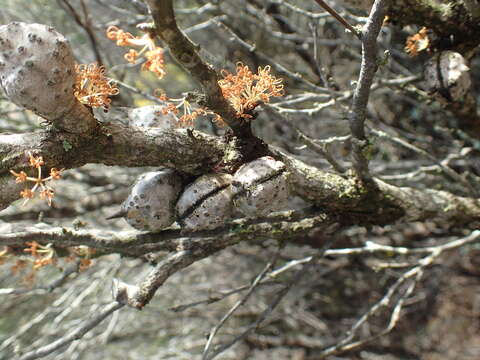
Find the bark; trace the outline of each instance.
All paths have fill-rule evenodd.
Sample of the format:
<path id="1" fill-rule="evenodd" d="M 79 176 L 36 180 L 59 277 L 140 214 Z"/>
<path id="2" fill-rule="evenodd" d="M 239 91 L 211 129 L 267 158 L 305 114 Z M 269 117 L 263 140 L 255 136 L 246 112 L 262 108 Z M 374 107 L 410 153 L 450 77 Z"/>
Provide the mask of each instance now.
<path id="1" fill-rule="evenodd" d="M 387 8 L 387 14 L 391 22 L 397 25 L 402 26 L 415 24 L 433 30 L 436 35 L 436 40 L 433 47 L 440 50 L 454 50 L 464 54 L 475 48 L 479 44 L 480 26 L 480 6 L 477 0 L 395 0 L 388 3 Z M 359 9 L 363 11 L 369 11 L 374 1 L 372 0 L 341 0 L 347 8 Z"/>
<path id="2" fill-rule="evenodd" d="M 27 152 L 42 156 L 47 169 L 54 167 L 67 169 L 79 167 L 89 163 L 101 163 L 107 165 L 136 166 L 156 166 L 171 167 L 190 174 L 200 174 L 210 169 L 221 161 L 227 145 L 218 138 L 195 131 L 182 129 L 165 131 L 160 131 L 153 128 L 148 130 L 118 123 L 108 123 L 98 127 L 99 131 L 90 135 L 81 135 L 50 129 L 33 133 L 0 135 L 0 188 L 2 194 L 0 198 L 0 208 L 5 208 L 12 201 L 19 197 L 18 190 L 20 185 L 15 184 L 9 170 L 22 171 L 30 171 Z M 229 155 L 235 157 L 235 149 L 230 149 Z"/>
<path id="3" fill-rule="evenodd" d="M 159 36 L 168 46 L 173 56 L 182 67 L 201 85 L 203 93 L 196 102 L 200 105 L 204 106 L 219 115 L 232 131 L 233 134 L 237 139 L 242 155 L 243 161 L 248 161 L 268 154 L 268 146 L 252 133 L 250 120 L 238 117 L 234 109 L 223 96 L 222 92 L 218 83 L 219 77 L 212 65 L 205 63 L 198 53 L 199 48 L 180 30 L 176 22 L 172 0 L 159 1 L 155 0 L 146 0 L 151 11 L 155 26 L 151 29 L 152 33 Z"/>
<path id="4" fill-rule="evenodd" d="M 1 192 L 0 201 L 4 209 L 12 200 L 20 197 L 9 170 L 28 170 L 26 151 L 43 155 L 47 167 L 68 168 L 78 167 L 88 163 L 102 163 L 108 165 L 139 166 L 167 166 L 192 174 L 207 173 L 222 161 L 227 161 L 238 150 L 225 139 L 213 137 L 197 131 L 185 130 L 150 131 L 118 124 L 108 124 L 103 127 L 103 132 L 90 137 L 76 137 L 72 134 L 46 131 L 30 134 L 0 136 L 1 171 L 4 180 L 2 185 L 6 191 Z M 369 224 L 388 224 L 400 220 L 412 221 L 429 219 L 447 222 L 453 225 L 462 224 L 480 219 L 480 204 L 479 200 L 460 197 L 443 191 L 423 190 L 405 187 L 398 188 L 375 179 L 376 188 L 366 189 L 354 175 L 345 177 L 315 168 L 281 153 L 276 153 L 285 163 L 289 172 L 288 181 L 293 192 L 308 201 L 327 210 L 331 214 L 341 217 L 342 223 Z M 74 146 L 67 152 L 64 147 L 65 140 Z"/>
<path id="5" fill-rule="evenodd" d="M 434 31 L 438 38 L 434 45 L 439 50 L 452 49 L 464 54 L 476 47 L 480 42 L 480 14 L 478 1 L 475 5 L 475 0 L 398 0 L 392 1 L 388 7 L 387 12 L 393 22 L 401 26 L 412 24 L 426 27 Z"/>

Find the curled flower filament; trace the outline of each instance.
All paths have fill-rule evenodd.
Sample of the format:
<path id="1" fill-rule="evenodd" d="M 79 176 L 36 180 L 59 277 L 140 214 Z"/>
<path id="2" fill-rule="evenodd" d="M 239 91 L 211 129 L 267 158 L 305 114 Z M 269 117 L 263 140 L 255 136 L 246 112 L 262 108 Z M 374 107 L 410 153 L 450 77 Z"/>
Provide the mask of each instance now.
<path id="1" fill-rule="evenodd" d="M 36 169 L 37 173 L 35 177 L 28 176 L 25 171 L 16 172 L 10 169 L 10 173 L 16 178 L 15 183 L 26 183 L 30 182 L 34 185 L 30 188 L 27 187 L 20 192 L 21 197 L 25 199 L 24 204 L 30 199 L 34 198 L 35 194 L 38 190 L 40 198 L 46 200 L 50 207 L 54 196 L 54 190 L 49 186 L 46 183 L 51 180 L 57 180 L 61 178 L 61 173 L 64 169 L 59 170 L 51 167 L 49 176 L 44 178 L 42 176 L 42 167 L 44 163 L 43 157 L 39 156 L 35 156 L 28 152 L 30 166 Z"/>

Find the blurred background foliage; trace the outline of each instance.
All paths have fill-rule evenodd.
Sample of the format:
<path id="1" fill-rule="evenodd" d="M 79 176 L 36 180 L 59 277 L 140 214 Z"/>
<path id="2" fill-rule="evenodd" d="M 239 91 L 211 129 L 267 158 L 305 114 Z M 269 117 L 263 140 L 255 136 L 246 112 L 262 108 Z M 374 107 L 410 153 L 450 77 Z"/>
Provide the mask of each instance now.
<path id="1" fill-rule="evenodd" d="M 232 71 L 239 60 L 253 69 L 270 64 L 275 75 L 284 78 L 286 97 L 274 101 L 281 106 L 302 94 L 313 95 L 315 86 L 327 87 L 333 95 L 350 91 L 359 71 L 360 43 L 312 1 L 300 0 L 288 2 L 305 11 L 306 15 L 273 1 L 252 0 L 196 1 L 177 0 L 176 5 L 179 25 L 199 45 L 202 55 L 217 68 Z M 267 242 L 240 245 L 204 260 L 173 276 L 144 310 L 122 309 L 79 341 L 72 343 L 64 353 L 55 353 L 44 358 L 49 360 L 72 359 L 198 359 L 203 349 L 206 334 L 243 294 L 239 292 L 220 301 L 175 312 L 169 309 L 179 305 L 220 296 L 229 290 L 248 285 L 277 251 L 277 244 Z M 218 358 L 223 359 L 314 359 L 320 349 L 333 343 L 384 291 L 399 275 L 394 269 L 376 272 L 369 259 L 354 257 L 325 259 L 315 271 L 307 274 L 286 297 L 279 308 L 256 331 Z M 451 257 L 430 270 L 394 331 L 361 350 L 336 356 L 331 359 L 396 360 L 480 359 L 479 316 L 478 249 L 474 248 Z M 110 24 L 139 35 L 136 25 L 150 20 L 141 1 L 115 0 L 69 0 L 74 15 L 62 0 L 0 0 L 0 24 L 12 21 L 37 22 L 53 26 L 69 39 L 78 63 L 91 63 L 99 60 L 92 48 L 93 41 L 109 76 L 119 82 L 121 95 L 114 99 L 112 106 L 140 106 L 156 103 L 152 97 L 155 89 L 163 89 L 172 99 L 199 88 L 185 71 L 178 66 L 166 50 L 167 75 L 162 80 L 123 60 L 126 49 L 118 47 L 104 35 Z M 110 288 L 113 277 L 134 284 L 151 270 L 146 259 L 131 259 L 112 254 L 98 257 L 88 269 L 70 274 L 64 285 L 50 291 L 41 288 L 16 295 L 0 295 L 0 360 L 12 359 L 18 349 L 34 348 L 56 339 L 111 300 Z M 429 99 L 422 81 L 422 64 L 428 55 L 411 58 L 403 50 L 406 37 L 419 30 L 414 26 L 402 29 L 387 25 L 382 32 L 379 49 L 389 51 L 389 59 L 379 70 L 376 81 L 417 75 L 419 80 L 397 85 L 382 85 L 375 88 L 368 110 L 368 126 L 399 137 L 424 150 L 439 161 L 459 152 L 466 144 L 476 150 L 451 162 L 454 169 L 479 174 L 478 142 L 457 131 L 455 118 Z M 56 200 L 51 209 L 42 201 L 31 201 L 26 206 L 14 205 L 0 213 L 1 226 L 54 225 L 101 229 L 129 229 L 123 219 L 106 221 L 128 194 L 128 187 L 144 169 L 88 165 L 79 169 L 66 171 L 64 180 L 56 183 Z M 305 147 L 294 128 L 316 139 L 347 135 L 349 131 L 345 115 L 351 98 L 339 99 L 331 106 L 315 110 L 325 99 L 304 100 L 296 111 L 286 112 L 283 119 L 268 111 L 260 111 L 254 125 L 256 133 L 271 145 L 280 147 L 313 165 L 328 169 L 327 161 Z M 434 169 L 409 177 L 396 175 L 415 171 L 432 163 L 417 153 L 377 137 L 371 163 L 374 174 L 395 184 L 448 190 L 461 195 L 470 195 L 461 185 L 444 177 Z M 431 222 L 354 229 L 337 234 L 336 247 L 361 246 L 368 239 L 390 245 L 435 244 L 463 234 L 465 229 L 444 229 Z M 71 263 L 64 260 L 33 272 L 30 260 L 26 257 L 0 263 L 0 287 L 28 289 L 52 283 Z M 292 274 L 287 273 L 261 287 L 222 330 L 217 340 L 229 340 L 246 328 L 263 310 L 281 283 Z M 10 103 L 0 93 L 0 128 L 2 132 L 19 133 L 36 129 L 41 125 L 38 117 Z M 316 251 L 311 246 L 286 244 L 280 251 L 277 265 L 310 255 Z M 348 147 L 333 144 L 330 150 L 341 163 L 348 167 Z M 471 64 L 475 91 L 479 93 L 480 64 L 477 57 Z M 363 24 L 366 19 L 333 4 L 353 24 Z M 363 331 L 373 333 L 382 327 L 387 317 L 387 312 Z M 195 125 L 204 131 L 221 134 L 206 118 Z M 254 52 L 241 46 L 230 30 L 256 48 Z M 75 20 L 75 13 L 88 27 L 91 34 Z M 215 21 L 226 24 L 228 29 L 218 25 Z"/>

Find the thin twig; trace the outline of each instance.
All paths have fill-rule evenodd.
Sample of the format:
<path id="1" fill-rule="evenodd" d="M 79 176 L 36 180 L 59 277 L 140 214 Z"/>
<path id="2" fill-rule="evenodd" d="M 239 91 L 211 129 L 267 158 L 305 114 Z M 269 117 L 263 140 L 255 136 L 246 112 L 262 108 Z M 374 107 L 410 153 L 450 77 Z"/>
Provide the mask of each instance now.
<path id="1" fill-rule="evenodd" d="M 253 323 L 248 326 L 248 328 L 229 342 L 220 346 L 208 356 L 204 355 L 203 359 L 207 360 L 211 360 L 244 338 L 257 329 L 260 325 L 273 311 L 285 296 L 292 288 L 294 286 L 299 283 L 300 279 L 310 270 L 317 265 L 318 260 L 324 256 L 326 251 L 331 245 L 331 239 L 330 241 L 325 242 L 323 247 L 306 262 L 292 277 L 282 289 L 278 291 L 272 302 L 268 306 L 257 318 Z"/>
<path id="2" fill-rule="evenodd" d="M 331 15 L 321 12 L 323 13 L 315 13 L 307 11 L 296 6 L 291 4 L 284 0 L 269 0 L 270 3 L 277 4 L 286 7 L 286 8 L 304 16 L 314 19 L 326 18 L 327 17 Z"/>
<path id="3" fill-rule="evenodd" d="M 179 305 L 169 308 L 170 311 L 177 312 L 181 312 L 193 307 L 200 305 L 208 305 L 213 303 L 218 302 L 230 296 L 246 290 L 250 289 L 251 285 L 244 285 L 228 291 L 221 292 L 217 295 L 212 295 L 205 299 L 193 302 L 186 304 Z M 260 282 L 259 286 L 272 285 L 278 285 L 279 283 L 275 281 L 268 280 Z"/>
<path id="4" fill-rule="evenodd" d="M 362 40 L 362 34 L 356 29 L 351 25 L 339 14 L 324 1 L 322 0 L 315 0 L 319 6 L 320 6 L 325 10 L 344 26 L 344 27 L 350 31 L 361 40 Z"/>
<path id="5" fill-rule="evenodd" d="M 0 344 L 0 353 L 5 350 L 10 346 L 16 343 L 21 336 L 25 334 L 29 331 L 34 327 L 45 322 L 48 317 L 55 309 L 60 307 L 64 303 L 75 295 L 76 291 L 75 287 L 71 287 L 66 289 L 64 293 L 62 293 L 60 297 L 53 302 L 50 307 L 47 308 L 43 311 L 18 328 L 18 330 L 12 334 Z"/>
<path id="6" fill-rule="evenodd" d="M 274 263 L 278 257 L 279 252 L 277 251 L 271 261 L 269 261 L 262 271 L 257 275 L 249 288 L 247 293 L 238 301 L 235 304 L 222 318 L 217 324 L 210 332 L 205 346 L 203 352 L 202 359 L 204 360 L 209 358 L 210 349 L 214 338 L 217 333 L 220 329 L 225 323 L 234 313 L 238 308 L 247 302 L 250 297 L 265 277 L 268 271 L 270 271 Z"/>
<path id="7" fill-rule="evenodd" d="M 358 81 L 354 91 L 352 107 L 349 113 L 350 128 L 353 136 L 352 142 L 353 156 L 353 165 L 358 176 L 365 181 L 372 179 L 368 169 L 368 160 L 364 152 L 368 145 L 366 139 L 364 125 L 366 115 L 366 111 L 373 79 L 378 67 L 377 60 L 377 38 L 384 20 L 385 8 L 386 0 L 375 0 L 368 19 L 367 23 L 363 29 L 361 38 L 362 44 L 362 57 L 360 73 Z"/>
<path id="8" fill-rule="evenodd" d="M 46 285 L 37 286 L 32 288 L 22 288 L 18 289 L 12 288 L 6 288 L 0 289 L 0 295 L 8 295 L 33 294 L 37 295 L 39 294 L 52 292 L 55 289 L 63 285 L 71 274 L 78 273 L 80 261 L 77 260 L 73 263 L 68 265 L 62 273 L 60 277 L 51 282 L 50 284 Z"/>
<path id="9" fill-rule="evenodd" d="M 436 167 L 440 168 L 443 173 L 448 176 L 451 180 L 462 183 L 475 197 L 478 193 L 476 189 L 472 185 L 472 184 L 463 177 L 456 172 L 444 162 L 439 160 L 426 151 L 416 146 L 411 144 L 404 140 L 400 138 L 384 132 L 373 129 L 372 128 L 371 132 L 378 137 L 386 139 L 392 142 L 402 146 L 410 150 L 427 158 L 433 162 L 437 165 Z"/>
<path id="10" fill-rule="evenodd" d="M 220 115 L 227 125 L 232 129 L 235 134 L 241 138 L 247 138 L 252 137 L 250 123 L 245 121 L 238 121 L 235 110 L 223 96 L 218 82 L 219 78 L 215 70 L 200 57 L 198 53 L 198 48 L 180 29 L 177 24 L 173 7 L 172 0 L 165 0 L 161 1 L 151 0 L 146 0 L 154 21 L 156 27 L 152 30 L 157 35 L 169 46 L 170 52 L 173 56 L 190 74 L 193 78 L 199 82 L 203 89 L 205 97 L 205 105 L 214 112 Z"/>
<path id="11" fill-rule="evenodd" d="M 98 48 L 98 42 L 96 38 L 95 34 L 92 29 L 88 11 L 86 6 L 83 0 L 80 2 L 84 16 L 83 20 L 72 5 L 70 4 L 68 0 L 57 0 L 57 3 L 62 7 L 64 7 L 65 11 L 71 15 L 74 20 L 80 27 L 84 29 L 90 42 L 93 51 L 97 62 L 100 65 L 104 64 L 101 54 Z"/>
<path id="12" fill-rule="evenodd" d="M 404 273 L 393 285 L 389 287 L 385 295 L 365 312 L 346 333 L 347 334 L 342 340 L 331 346 L 325 349 L 318 355 L 318 359 L 323 359 L 339 353 L 357 348 L 388 333 L 394 328 L 398 321 L 400 316 L 400 312 L 406 299 L 411 295 L 416 285 L 422 278 L 425 268 L 432 265 L 437 258 L 443 253 L 466 245 L 478 241 L 480 237 L 480 231 L 476 230 L 466 237 L 453 241 L 443 245 L 428 248 L 431 253 L 418 261 L 418 265 Z M 402 295 L 400 295 L 398 300 L 391 313 L 389 322 L 385 329 L 372 336 L 355 341 L 354 340 L 358 333 L 361 326 L 367 323 L 369 319 L 381 309 L 387 307 L 392 303 L 394 296 L 404 283 L 408 280 L 414 278 Z"/>
<path id="13" fill-rule="evenodd" d="M 119 85 L 127 90 L 140 95 L 148 99 L 160 104 L 165 105 L 165 102 L 159 99 L 159 98 L 140 90 L 137 88 L 133 86 L 114 78 L 111 80 L 113 80 Z"/>
<path id="14" fill-rule="evenodd" d="M 215 21 L 219 28 L 224 29 L 223 33 L 227 33 L 230 37 L 232 39 L 247 50 L 251 52 L 254 52 L 256 56 L 263 61 L 269 64 L 278 72 L 286 75 L 292 79 L 297 81 L 302 84 L 310 90 L 319 93 L 330 93 L 328 88 L 318 86 L 314 84 L 306 79 L 300 74 L 296 72 L 292 72 L 284 66 L 277 62 L 272 59 L 272 57 L 268 56 L 257 50 L 255 46 L 249 44 L 245 41 L 229 27 L 224 23 L 220 21 Z"/>
<path id="15" fill-rule="evenodd" d="M 305 143 L 308 147 L 324 157 L 332 166 L 338 173 L 345 173 L 346 169 L 339 163 L 336 160 L 330 153 L 327 148 L 326 144 L 319 144 L 298 129 L 297 128 L 297 132 L 299 136 Z"/>
<path id="16" fill-rule="evenodd" d="M 95 327 L 111 314 L 124 306 L 124 305 L 115 301 L 105 307 L 97 314 L 92 318 L 84 322 L 82 325 L 75 329 L 65 336 L 49 344 L 27 353 L 19 357 L 18 360 L 34 360 L 45 356 L 67 345 L 73 341 L 80 339 L 89 331 Z"/>

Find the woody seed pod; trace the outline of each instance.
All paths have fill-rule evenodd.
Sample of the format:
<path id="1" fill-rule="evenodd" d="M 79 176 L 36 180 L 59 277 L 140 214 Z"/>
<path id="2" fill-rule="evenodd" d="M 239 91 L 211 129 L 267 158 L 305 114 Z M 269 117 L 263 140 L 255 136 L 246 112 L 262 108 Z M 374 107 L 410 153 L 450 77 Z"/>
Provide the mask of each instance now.
<path id="1" fill-rule="evenodd" d="M 132 125 L 139 127 L 148 128 L 157 128 L 165 130 L 177 127 L 178 120 L 176 116 L 172 113 L 165 114 L 162 112 L 163 106 L 159 105 L 150 105 L 129 109 L 128 116 Z"/>
<path id="2" fill-rule="evenodd" d="M 464 58 L 461 54 L 451 51 L 443 51 L 433 56 L 425 65 L 425 77 L 427 85 L 430 90 L 440 102 L 461 101 L 470 90 L 471 86 L 470 70 Z"/>
<path id="3" fill-rule="evenodd" d="M 175 204 L 182 187 L 182 178 L 176 171 L 169 169 L 164 169 L 159 171 L 145 173 L 138 178 L 129 195 L 122 205 L 122 211 L 127 222 L 136 229 L 151 231 L 158 231 L 171 225 L 175 220 Z"/>
<path id="4" fill-rule="evenodd" d="M 51 27 L 40 24 L 28 24 L 20 22 L 13 22 L 7 25 L 0 26 L 0 84 L 9 99 L 16 104 L 30 110 L 49 121 L 56 121 L 62 127 L 63 122 L 68 123 L 68 119 L 64 120 L 62 118 L 68 116 L 76 122 L 70 126 L 66 125 L 64 129 L 74 132 L 82 132 L 91 127 L 93 119 L 86 108 L 80 104 L 73 94 L 73 88 L 75 81 L 75 63 L 72 51 L 66 38 Z"/>
<path id="5" fill-rule="evenodd" d="M 235 174 L 232 183 L 232 190 L 234 194 L 234 203 L 240 212 L 247 216 L 263 216 L 286 207 L 289 195 L 288 186 L 287 186 L 285 165 L 281 162 L 274 159 L 271 157 L 267 156 L 255 160 L 240 167 Z"/>
<path id="6" fill-rule="evenodd" d="M 180 224 L 187 230 L 192 231 L 209 230 L 214 229 L 223 225 L 231 218 L 232 204 L 232 193 L 230 187 L 232 176 L 228 174 L 208 174 L 200 177 L 187 187 L 179 198 L 177 205 L 177 211 Z"/>
<path id="7" fill-rule="evenodd" d="M 104 122 L 121 123 L 127 125 L 132 125 L 144 129 L 153 128 L 159 131 L 176 128 L 178 124 L 178 119 L 173 113 L 164 114 L 162 113 L 163 105 L 147 105 L 149 106 L 135 107 L 111 107 L 106 114 L 103 109 L 95 108 L 93 110 L 95 117 L 100 121 Z"/>

